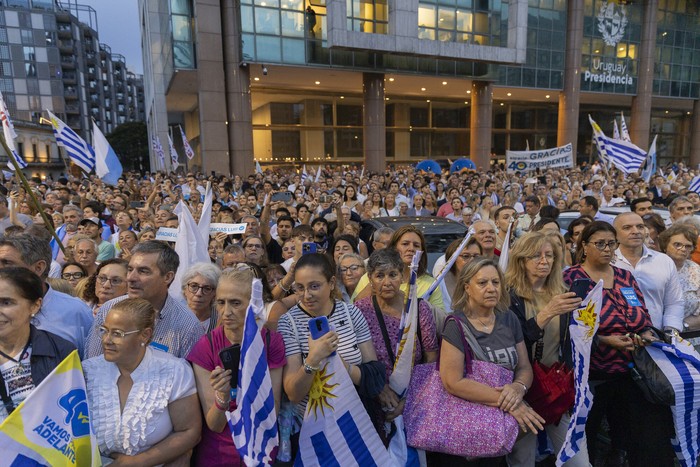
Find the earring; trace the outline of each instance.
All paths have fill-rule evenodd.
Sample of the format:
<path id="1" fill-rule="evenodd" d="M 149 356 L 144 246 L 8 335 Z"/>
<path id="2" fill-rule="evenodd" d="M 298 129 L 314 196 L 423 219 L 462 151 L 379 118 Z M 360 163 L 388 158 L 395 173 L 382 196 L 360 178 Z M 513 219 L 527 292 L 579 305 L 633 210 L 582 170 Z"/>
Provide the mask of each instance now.
<path id="1" fill-rule="evenodd" d="M 142 342 L 140 343 L 141 347 L 145 347 L 145 343 Z"/>
<path id="2" fill-rule="evenodd" d="M 30 317 L 33 318 L 37 315 L 35 314 L 31 314 Z"/>

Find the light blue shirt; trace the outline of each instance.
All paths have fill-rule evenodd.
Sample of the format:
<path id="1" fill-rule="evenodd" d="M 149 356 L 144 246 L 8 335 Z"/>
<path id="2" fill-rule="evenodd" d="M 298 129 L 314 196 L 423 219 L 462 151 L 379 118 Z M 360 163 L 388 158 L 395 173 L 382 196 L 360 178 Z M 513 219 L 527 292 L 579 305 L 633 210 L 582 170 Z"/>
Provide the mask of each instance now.
<path id="1" fill-rule="evenodd" d="M 75 345 L 82 357 L 83 354 L 85 339 L 92 326 L 93 318 L 91 309 L 79 299 L 53 289 L 49 286 L 48 291 L 43 298 L 41 309 L 31 321 L 37 328 L 54 334 L 67 340 Z"/>

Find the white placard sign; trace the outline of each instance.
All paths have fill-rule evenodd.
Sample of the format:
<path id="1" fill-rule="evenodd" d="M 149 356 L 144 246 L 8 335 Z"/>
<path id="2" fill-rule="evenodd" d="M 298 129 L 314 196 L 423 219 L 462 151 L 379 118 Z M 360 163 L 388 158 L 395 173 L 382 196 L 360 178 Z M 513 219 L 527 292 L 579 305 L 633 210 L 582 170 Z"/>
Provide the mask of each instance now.
<path id="1" fill-rule="evenodd" d="M 574 157 L 571 143 L 564 146 L 548 149 L 529 151 L 506 151 L 506 167 L 508 172 L 530 172 L 534 171 L 538 168 L 545 170 L 551 168 L 574 168 Z"/>
<path id="2" fill-rule="evenodd" d="M 158 229 L 156 235 L 155 240 L 162 241 L 175 242 L 177 239 L 177 228 L 170 228 L 162 227 Z"/>
<path id="3" fill-rule="evenodd" d="M 210 234 L 218 233 L 219 232 L 223 232 L 229 235 L 240 234 L 245 233 L 247 227 L 246 223 L 233 224 L 221 223 L 211 223 L 210 226 Z"/>

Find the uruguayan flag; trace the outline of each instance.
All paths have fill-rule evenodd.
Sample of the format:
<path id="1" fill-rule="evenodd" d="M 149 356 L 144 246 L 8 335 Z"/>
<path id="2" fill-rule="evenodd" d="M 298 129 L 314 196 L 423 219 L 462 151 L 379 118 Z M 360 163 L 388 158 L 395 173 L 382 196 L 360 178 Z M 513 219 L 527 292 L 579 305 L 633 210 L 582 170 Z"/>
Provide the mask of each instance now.
<path id="1" fill-rule="evenodd" d="M 209 263 L 211 262 L 208 252 L 208 236 L 203 236 L 188 207 L 181 199 L 173 212 L 177 215 L 179 220 L 175 245 L 175 251 L 178 255 L 180 262 L 174 278 L 169 288 L 170 294 L 177 298 L 182 298 L 182 279 L 190 268 L 197 263 Z"/>
<path id="2" fill-rule="evenodd" d="M 267 355 L 261 333 L 262 323 L 256 321 L 264 316 L 264 304 L 262 298 L 262 282 L 256 278 L 253 282 L 250 304 L 247 311 L 244 326 L 239 367 L 238 389 L 236 399 L 236 409 L 233 414 L 227 413 L 235 445 L 241 457 L 247 466 L 272 465 L 271 453 L 278 445 L 278 431 L 273 392 L 269 368 L 267 362 Z"/>
<path id="3" fill-rule="evenodd" d="M 654 139 L 649 149 L 648 155 L 644 166 L 642 170 L 642 176 L 646 183 L 650 183 L 651 177 L 656 171 L 657 163 L 656 144 L 657 136 L 655 135 Z"/>
<path id="4" fill-rule="evenodd" d="M 262 174 L 263 172 L 263 171 L 259 162 L 260 161 L 255 161 L 255 166 L 256 174 Z"/>
<path id="5" fill-rule="evenodd" d="M 93 139 L 96 158 L 95 170 L 97 175 L 101 180 L 110 185 L 116 186 L 121 175 L 122 177 L 123 169 L 118 157 L 93 119 Z"/>
<path id="6" fill-rule="evenodd" d="M 155 153 L 158 156 L 159 164 L 162 170 L 165 170 L 165 155 L 163 147 L 158 136 L 154 135 L 152 138 L 152 146 Z"/>
<path id="7" fill-rule="evenodd" d="M 595 122 L 591 118 L 591 123 L 594 130 L 594 140 L 602 159 L 609 161 L 617 167 L 623 172 L 627 174 L 637 172 L 646 158 L 647 153 L 630 142 L 622 140 L 617 140 L 608 137 L 603 133 Z"/>
<path id="8" fill-rule="evenodd" d="M 295 467 L 310 466 L 326 467 L 331 466 L 353 467 L 358 466 L 393 466 L 391 459 L 369 418 L 339 355 L 335 355 L 324 360 L 319 371 L 315 373 L 313 382 L 309 392 L 309 398 L 299 438 L 299 452 L 295 461 Z"/>
<path id="9" fill-rule="evenodd" d="M 430 286 L 422 296 L 422 300 L 428 300 L 434 291 L 439 287 L 441 282 L 445 279 L 446 275 L 450 270 L 463 250 L 466 246 L 474 232 L 473 228 L 470 227 L 465 237 L 458 247 L 454 254 L 449 258 L 441 271 Z"/>
<path id="10" fill-rule="evenodd" d="M 194 158 L 195 154 L 188 140 L 182 127 L 183 126 L 179 126 L 183 147 L 188 160 L 192 160 Z"/>
<path id="11" fill-rule="evenodd" d="M 682 467 L 697 466 L 697 460 L 700 454 L 700 356 L 689 342 L 682 339 L 674 339 L 673 344 L 655 342 L 647 347 L 649 354 L 674 388 L 675 396 L 675 405 L 671 407 L 674 421 L 676 435 L 672 442 L 675 452 Z"/>
<path id="12" fill-rule="evenodd" d="M 700 175 L 694 177 L 688 187 L 688 191 L 690 192 L 694 192 L 700 194 Z"/>
<path id="13" fill-rule="evenodd" d="M 627 127 L 623 112 L 621 112 L 620 134 L 620 138 L 624 141 L 631 142 L 631 140 Z"/>
<path id="14" fill-rule="evenodd" d="M 556 462 L 557 467 L 561 467 L 564 463 L 586 447 L 586 440 L 585 427 L 587 418 L 593 403 L 593 395 L 589 386 L 589 379 L 591 347 L 593 338 L 598 329 L 600 312 L 602 307 L 603 280 L 600 280 L 583 301 L 581 307 L 572 313 L 572 322 L 569 327 L 570 331 L 573 354 L 575 389 L 575 398 L 574 409 L 568 429 L 565 442 L 558 454 Z"/>
<path id="15" fill-rule="evenodd" d="M 90 173 L 95 166 L 96 162 L 95 150 L 73 130 L 49 111 L 47 110 L 53 129 L 56 141 L 58 145 L 64 147 L 71 161 L 80 167 L 86 174 Z"/>
<path id="16" fill-rule="evenodd" d="M 305 184 L 305 183 L 309 176 L 306 167 L 304 163 L 303 168 L 300 178 L 300 183 L 303 187 Z"/>
<path id="17" fill-rule="evenodd" d="M 17 136 L 16 132 L 14 131 L 14 127 L 10 118 L 9 112 L 1 92 L 0 93 L 0 119 L 2 122 L 3 132 L 6 143 L 11 153 L 8 158 L 12 157 L 17 163 L 20 169 L 26 168 L 28 164 L 26 162 L 17 152 L 14 140 Z M 10 160 L 7 165 L 11 170 L 15 170 L 15 167 Z"/>
<path id="18" fill-rule="evenodd" d="M 170 134 L 168 134 L 169 149 L 171 158 L 171 166 L 173 171 L 178 169 L 179 164 L 179 157 L 174 146 L 174 144 Z"/>
<path id="19" fill-rule="evenodd" d="M 507 230 L 507 235 L 502 247 L 501 252 L 499 259 L 499 267 L 504 274 L 505 274 L 508 266 L 509 258 L 510 243 L 512 228 L 515 218 L 512 218 Z"/>
<path id="20" fill-rule="evenodd" d="M 400 322 L 398 343 L 394 353 L 396 357 L 393 369 L 389 379 L 389 384 L 391 388 L 400 398 L 404 398 L 409 384 L 413 368 L 417 334 L 417 328 L 420 324 L 418 318 L 417 271 L 422 251 L 417 251 L 413 258 L 410 268 L 411 273 L 409 281 L 409 297 Z M 403 416 L 399 415 L 393 422 L 395 429 L 391 429 L 391 423 L 387 423 L 385 427 L 388 433 L 394 433 L 390 440 L 389 453 L 396 466 L 403 466 L 417 464 L 417 458 L 414 448 L 410 452 L 411 462 L 409 462 L 409 449 L 407 445 Z"/>
<path id="21" fill-rule="evenodd" d="M 620 134 L 616 120 L 613 120 L 613 138 L 617 140 L 621 139 L 620 138 Z"/>
<path id="22" fill-rule="evenodd" d="M 316 176 L 315 177 L 315 183 L 318 183 L 321 177 L 322 173 L 322 167 L 320 166 L 319 165 Z"/>

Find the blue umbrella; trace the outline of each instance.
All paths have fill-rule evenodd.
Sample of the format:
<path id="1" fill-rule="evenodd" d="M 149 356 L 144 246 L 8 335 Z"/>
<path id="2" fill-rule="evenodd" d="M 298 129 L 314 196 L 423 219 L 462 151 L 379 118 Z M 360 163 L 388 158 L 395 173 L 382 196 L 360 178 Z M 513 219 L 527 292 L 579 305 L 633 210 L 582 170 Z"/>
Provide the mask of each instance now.
<path id="1" fill-rule="evenodd" d="M 435 174 L 441 174 L 441 168 L 439 164 L 433 160 L 424 160 L 416 165 L 416 172 L 431 172 Z"/>
<path id="2" fill-rule="evenodd" d="M 467 158 L 463 158 L 457 160 L 451 165 L 450 170 L 451 173 L 460 172 L 464 170 L 476 170 L 476 166 L 473 161 Z"/>

